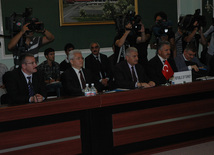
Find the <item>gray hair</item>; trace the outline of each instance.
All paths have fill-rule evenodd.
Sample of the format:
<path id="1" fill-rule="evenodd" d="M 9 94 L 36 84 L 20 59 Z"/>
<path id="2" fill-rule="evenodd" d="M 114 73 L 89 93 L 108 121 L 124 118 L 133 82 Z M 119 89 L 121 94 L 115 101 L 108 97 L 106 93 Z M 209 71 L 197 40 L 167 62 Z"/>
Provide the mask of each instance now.
<path id="1" fill-rule="evenodd" d="M 69 61 L 73 59 L 75 54 L 78 53 L 82 54 L 80 50 L 73 50 L 69 52 L 69 56 L 68 57 Z"/>
<path id="2" fill-rule="evenodd" d="M 131 55 L 129 54 L 132 52 L 138 52 L 138 50 L 134 47 L 130 47 L 126 49 L 125 56 Z"/>
<path id="3" fill-rule="evenodd" d="M 100 49 L 100 46 L 98 42 L 91 42 L 89 49 L 90 48 L 91 49 L 92 44 L 97 44 Z"/>
<path id="4" fill-rule="evenodd" d="M 170 42 L 166 41 L 160 41 L 158 45 L 158 50 L 161 50 L 164 45 L 169 45 L 170 47 Z"/>

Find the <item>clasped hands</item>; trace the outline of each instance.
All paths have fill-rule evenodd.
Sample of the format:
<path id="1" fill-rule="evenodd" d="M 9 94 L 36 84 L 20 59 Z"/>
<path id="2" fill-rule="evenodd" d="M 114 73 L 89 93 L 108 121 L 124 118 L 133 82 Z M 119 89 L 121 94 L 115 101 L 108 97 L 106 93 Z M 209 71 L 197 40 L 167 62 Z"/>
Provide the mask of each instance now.
<path id="1" fill-rule="evenodd" d="M 39 94 L 35 94 L 35 95 L 30 97 L 30 102 L 32 103 L 36 103 L 44 101 L 43 100 L 43 96 Z"/>
<path id="2" fill-rule="evenodd" d="M 147 82 L 149 83 L 142 83 L 138 82 L 137 84 L 138 88 L 145 88 L 154 87 L 155 86 L 155 82 L 151 81 Z"/>

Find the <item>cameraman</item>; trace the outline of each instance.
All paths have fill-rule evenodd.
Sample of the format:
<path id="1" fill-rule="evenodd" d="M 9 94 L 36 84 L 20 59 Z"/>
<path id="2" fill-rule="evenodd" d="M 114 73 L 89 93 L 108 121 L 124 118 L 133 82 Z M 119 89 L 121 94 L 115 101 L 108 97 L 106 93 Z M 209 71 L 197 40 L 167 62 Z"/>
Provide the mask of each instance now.
<path id="1" fill-rule="evenodd" d="M 125 51 L 128 47 L 132 46 L 136 46 L 136 44 L 143 42 L 147 41 L 146 40 L 145 30 L 144 26 L 141 21 L 138 23 L 140 27 L 137 33 L 134 29 L 135 21 L 133 20 L 131 20 L 131 18 L 126 16 L 125 18 L 124 25 L 124 31 L 122 31 L 118 30 L 118 34 L 117 35 L 114 39 L 115 50 L 114 61 L 114 65 L 124 60 L 125 55 Z M 138 34 L 139 32 L 139 36 Z"/>
<path id="2" fill-rule="evenodd" d="M 175 57 L 175 51 L 176 53 L 175 46 L 175 35 L 172 29 L 172 24 L 167 18 L 167 14 L 165 12 L 161 11 L 159 12 L 157 12 L 154 16 L 155 24 L 152 28 L 153 33 L 156 38 L 155 43 L 155 47 L 153 44 L 152 48 L 156 48 L 156 46 L 160 43 L 158 42 L 166 41 L 170 42 L 171 56 L 171 57 Z"/>
<path id="3" fill-rule="evenodd" d="M 206 63 L 209 68 L 211 68 L 209 67 L 213 68 L 214 66 L 211 67 L 211 59 L 212 58 L 212 60 L 214 60 L 214 58 L 213 59 L 212 57 L 214 57 L 214 18 L 213 17 L 212 22 L 213 22 L 211 26 L 208 28 L 204 34 L 204 35 L 207 39 L 208 36 L 210 36 L 210 43 L 208 47 L 208 49 L 206 55 Z M 213 65 L 214 63 L 214 62 L 212 62 Z"/>
<path id="4" fill-rule="evenodd" d="M 193 23 L 193 27 L 194 27 L 192 31 L 185 31 L 183 35 L 183 49 L 185 49 L 186 45 L 190 43 L 194 43 L 197 49 L 196 56 L 197 57 L 199 57 L 198 53 L 199 43 L 203 44 L 201 45 L 206 45 L 206 41 L 205 37 L 203 33 L 203 29 L 202 26 L 200 26 L 198 21 L 196 21 Z"/>
<path id="5" fill-rule="evenodd" d="M 20 32 L 15 35 L 10 41 L 8 45 L 8 50 L 13 51 L 15 68 L 18 68 L 19 64 L 19 57 L 21 53 L 29 53 L 33 54 L 37 62 L 38 62 L 38 56 L 39 48 L 43 45 L 48 43 L 54 40 L 54 35 L 47 30 L 43 27 L 41 28 L 43 29 L 35 30 L 30 30 L 28 26 L 32 23 L 26 23 L 22 28 Z M 39 36 L 34 36 L 34 32 L 43 34 L 43 37 Z M 41 22 L 34 22 L 34 24 L 38 24 L 38 27 Z M 22 41 L 21 45 L 20 42 L 20 41 Z M 32 21 L 34 20 L 36 19 L 32 19 Z M 20 47 L 21 46 L 23 47 Z"/>

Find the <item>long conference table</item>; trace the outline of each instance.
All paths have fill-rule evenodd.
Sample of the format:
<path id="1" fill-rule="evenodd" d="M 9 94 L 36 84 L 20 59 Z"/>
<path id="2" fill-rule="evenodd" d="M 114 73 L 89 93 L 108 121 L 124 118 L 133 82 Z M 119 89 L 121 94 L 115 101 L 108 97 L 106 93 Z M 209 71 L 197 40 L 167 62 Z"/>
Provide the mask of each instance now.
<path id="1" fill-rule="evenodd" d="M 8 106 L 0 108 L 0 154 L 5 155 L 15 154 L 16 155 L 43 154 L 47 155 L 64 154 L 110 155 L 115 154 L 149 154 L 183 146 L 214 140 L 214 80 L 210 80 L 169 86 L 162 86 L 151 88 L 131 90 L 127 91 L 112 93 L 101 94 L 89 97 L 67 97 L 48 100 L 42 103 L 27 104 L 16 106 Z"/>

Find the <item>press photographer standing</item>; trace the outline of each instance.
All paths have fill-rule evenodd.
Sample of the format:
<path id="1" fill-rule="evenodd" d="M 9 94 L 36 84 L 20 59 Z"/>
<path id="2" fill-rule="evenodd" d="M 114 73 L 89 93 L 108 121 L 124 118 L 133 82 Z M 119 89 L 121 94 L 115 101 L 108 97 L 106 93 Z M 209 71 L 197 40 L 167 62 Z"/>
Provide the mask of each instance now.
<path id="1" fill-rule="evenodd" d="M 199 46 L 199 44 L 206 45 L 206 41 L 205 37 L 203 33 L 203 27 L 206 26 L 206 22 L 205 17 L 200 15 L 200 9 L 196 9 L 198 10 L 195 10 L 195 14 L 193 15 L 191 15 L 189 14 L 181 18 L 178 24 L 181 31 L 180 36 L 181 36 L 180 38 L 182 41 L 182 48 L 184 52 L 185 47 L 189 44 L 192 43 L 196 46 L 197 50 L 195 57 L 199 58 L 198 52 Z M 177 40 L 176 43 L 179 43 Z M 179 50 L 178 52 L 180 53 Z"/>
<path id="2" fill-rule="evenodd" d="M 175 35 L 173 30 L 172 23 L 168 18 L 166 13 L 162 11 L 158 12 L 154 15 L 155 24 L 152 28 L 153 33 L 155 37 L 155 41 L 152 46 L 152 48 L 157 49 L 159 42 L 166 41 L 170 42 L 171 57 L 175 57 L 176 56 L 175 52 Z"/>
<path id="3" fill-rule="evenodd" d="M 30 27 L 31 23 L 27 23 L 24 25 L 23 26 L 20 32 L 15 35 L 10 41 L 8 45 L 8 50 L 9 50 L 13 52 L 15 69 L 16 68 L 18 68 L 19 64 L 19 57 L 21 53 L 29 53 L 33 54 L 37 62 L 38 62 L 38 56 L 39 48 L 43 45 L 48 43 L 54 40 L 54 35 L 44 28 L 44 26 L 40 26 L 42 22 L 38 22 L 34 17 L 31 22 L 32 22 L 36 25 L 33 25 L 37 28 L 34 28 Z M 34 36 L 34 33 L 40 33 L 44 35 L 42 36 Z M 20 41 L 22 42 L 20 45 Z"/>
<path id="4" fill-rule="evenodd" d="M 147 41 L 146 40 L 145 29 L 143 24 L 142 23 L 142 22 L 137 23 L 133 20 L 134 18 L 135 13 L 130 13 L 128 14 L 121 20 L 125 22 L 123 23 L 116 23 L 117 25 L 118 32 L 114 40 L 115 49 L 114 64 L 116 64 L 124 60 L 125 55 L 125 51 L 128 47 L 133 46 L 134 48 L 136 44 Z M 122 19 L 118 19 L 119 21 Z M 140 33 L 140 35 L 137 34 Z M 124 24 L 124 28 L 123 26 Z"/>

